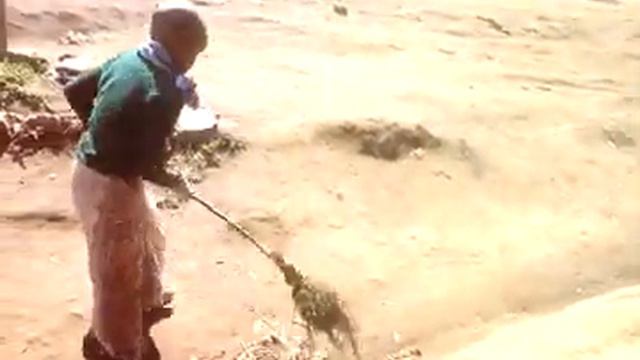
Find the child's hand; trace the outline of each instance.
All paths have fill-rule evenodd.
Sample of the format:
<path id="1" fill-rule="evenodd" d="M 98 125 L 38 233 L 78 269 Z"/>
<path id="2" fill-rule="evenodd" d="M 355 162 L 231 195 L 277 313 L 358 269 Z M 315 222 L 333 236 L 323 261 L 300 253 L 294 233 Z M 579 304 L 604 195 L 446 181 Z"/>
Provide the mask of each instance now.
<path id="1" fill-rule="evenodd" d="M 196 90 L 197 89 L 197 85 L 192 78 L 184 76 L 180 76 L 177 80 L 177 85 L 179 89 L 180 89 L 182 93 L 184 98 L 185 104 L 193 108 L 198 108 L 200 105 L 199 97 Z"/>
<path id="2" fill-rule="evenodd" d="M 181 174 L 178 174 L 176 177 L 174 182 L 171 187 L 173 191 L 177 194 L 180 199 L 184 201 L 188 200 L 194 193 L 191 189 L 189 184 L 185 177 Z"/>

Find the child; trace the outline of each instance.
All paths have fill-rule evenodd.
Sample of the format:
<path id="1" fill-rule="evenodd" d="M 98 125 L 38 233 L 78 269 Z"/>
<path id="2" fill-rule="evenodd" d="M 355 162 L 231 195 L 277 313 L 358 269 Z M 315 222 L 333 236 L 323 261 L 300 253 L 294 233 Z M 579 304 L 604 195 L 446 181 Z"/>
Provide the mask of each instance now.
<path id="1" fill-rule="evenodd" d="M 193 103 L 194 85 L 183 76 L 207 45 L 207 30 L 202 20 L 192 8 L 172 5 L 158 7 L 152 16 L 150 41 L 137 49 L 123 53 L 108 61 L 99 68 L 85 73 L 65 88 L 64 92 L 72 108 L 86 124 L 87 128 L 80 140 L 76 153 L 77 160 L 72 183 L 73 199 L 87 238 L 90 274 L 93 285 L 94 304 L 91 328 L 85 339 L 83 351 L 86 359 L 140 360 L 159 356 L 148 335 L 148 328 L 159 318 L 172 312 L 167 306 L 173 295 L 164 291 L 160 280 L 163 263 L 164 238 L 145 196 L 143 179 L 171 188 L 186 197 L 190 194 L 185 182 L 179 175 L 167 173 L 164 166 L 168 156 L 168 142 L 184 103 Z"/>

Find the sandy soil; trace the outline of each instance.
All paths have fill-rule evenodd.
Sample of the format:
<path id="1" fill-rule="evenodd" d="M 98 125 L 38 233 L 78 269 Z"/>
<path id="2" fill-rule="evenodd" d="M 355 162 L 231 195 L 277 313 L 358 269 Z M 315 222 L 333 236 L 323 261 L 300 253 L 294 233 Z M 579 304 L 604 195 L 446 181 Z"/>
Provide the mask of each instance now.
<path id="1" fill-rule="evenodd" d="M 374 359 L 403 347 L 418 346 L 429 359 L 632 359 L 640 350 L 640 264 L 640 147 L 618 140 L 622 133 L 640 143 L 640 35 L 640 1 L 470 1 L 346 1 L 348 17 L 335 15 L 330 2 L 269 0 L 258 2 L 229 0 L 201 7 L 213 33 L 213 42 L 193 71 L 204 97 L 226 117 L 239 124 L 233 131 L 250 142 L 250 150 L 211 173 L 199 192 L 251 228 L 264 242 L 282 251 L 309 275 L 331 284 L 344 296 L 357 320 L 365 357 Z M 76 359 L 88 321 L 90 300 L 84 241 L 70 203 L 70 158 L 40 157 L 31 161 L 25 171 L 3 159 L 0 171 L 0 355 L 3 359 Z M 155 329 L 165 359 L 211 358 L 255 337 L 255 322 L 263 317 L 289 325 L 292 304 L 279 274 L 249 246 L 194 203 L 180 212 L 165 214 L 169 239 L 169 273 L 178 291 L 175 316 Z M 33 50 L 52 59 L 64 53 L 88 56 L 97 62 L 144 39 L 144 26 L 152 1 L 54 1 L 24 0 L 8 4 L 12 48 Z M 359 155 L 353 139 L 333 131 L 346 123 L 364 124 L 368 119 L 422 125 L 451 146 L 394 162 Z M 70 29 L 87 31 L 94 41 L 80 46 L 58 44 L 56 40 Z"/>

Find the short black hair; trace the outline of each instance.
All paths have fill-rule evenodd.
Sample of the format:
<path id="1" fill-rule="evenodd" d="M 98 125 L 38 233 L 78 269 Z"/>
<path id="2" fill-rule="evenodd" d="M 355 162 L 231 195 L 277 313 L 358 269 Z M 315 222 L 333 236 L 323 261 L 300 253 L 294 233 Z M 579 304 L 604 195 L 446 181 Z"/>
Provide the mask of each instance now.
<path id="1" fill-rule="evenodd" d="M 195 12 L 188 9 L 178 8 L 169 8 L 171 9 L 162 10 L 154 12 L 151 19 L 150 35 L 153 40 L 159 40 L 158 38 L 163 36 L 163 31 L 168 31 L 182 33 L 188 33 L 195 34 L 198 38 L 197 40 L 205 45 L 207 41 L 207 31 L 206 26 L 200 16 Z"/>

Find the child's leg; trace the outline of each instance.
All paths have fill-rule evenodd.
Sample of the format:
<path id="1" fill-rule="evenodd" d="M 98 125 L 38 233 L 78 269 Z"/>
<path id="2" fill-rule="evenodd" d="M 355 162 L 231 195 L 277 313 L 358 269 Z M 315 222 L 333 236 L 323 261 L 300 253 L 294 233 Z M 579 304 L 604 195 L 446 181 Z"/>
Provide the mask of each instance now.
<path id="1" fill-rule="evenodd" d="M 165 261 L 164 254 L 166 241 L 164 233 L 156 211 L 152 206 L 153 203 L 149 194 L 145 194 L 143 211 L 143 215 L 145 225 L 144 234 L 144 245 L 145 253 L 143 261 L 143 304 L 144 310 L 148 310 L 156 308 L 160 308 L 169 304 L 173 299 L 173 292 L 166 289 L 166 284 L 163 284 Z"/>

